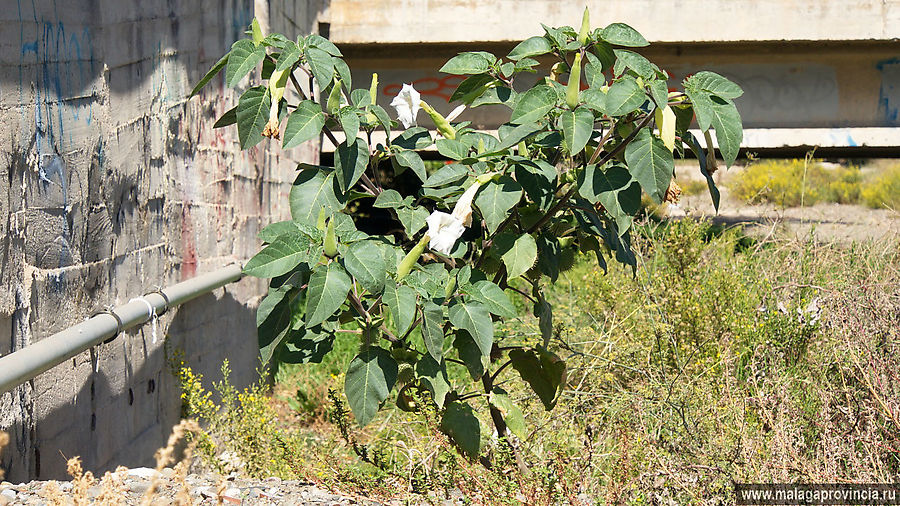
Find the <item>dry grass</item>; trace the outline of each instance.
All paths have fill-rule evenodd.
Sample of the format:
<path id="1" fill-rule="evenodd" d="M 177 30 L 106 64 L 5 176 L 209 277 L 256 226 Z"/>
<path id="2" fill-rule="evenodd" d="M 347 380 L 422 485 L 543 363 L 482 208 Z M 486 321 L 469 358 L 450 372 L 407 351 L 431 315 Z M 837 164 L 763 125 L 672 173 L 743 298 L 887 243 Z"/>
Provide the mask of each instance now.
<path id="1" fill-rule="evenodd" d="M 9 442 L 9 436 L 5 431 L 0 431 L 0 455 L 2 455 L 2 451 Z M 0 480 L 2 480 L 4 476 L 4 472 L 3 469 L 0 469 Z"/>

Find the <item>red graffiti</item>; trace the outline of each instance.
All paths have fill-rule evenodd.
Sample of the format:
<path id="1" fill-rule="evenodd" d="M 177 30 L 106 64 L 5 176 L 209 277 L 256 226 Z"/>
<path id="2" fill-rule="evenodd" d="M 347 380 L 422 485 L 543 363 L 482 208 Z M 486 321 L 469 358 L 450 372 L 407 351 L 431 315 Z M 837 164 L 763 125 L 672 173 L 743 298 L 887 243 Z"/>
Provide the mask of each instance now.
<path id="1" fill-rule="evenodd" d="M 430 77 L 426 77 L 415 80 L 411 83 L 416 90 L 422 95 L 428 95 L 440 97 L 449 102 L 453 92 L 456 88 L 466 77 L 461 75 L 449 75 L 442 78 Z M 384 87 L 382 94 L 386 96 L 393 97 L 397 95 L 402 89 L 402 84 L 398 83 L 391 83 Z"/>

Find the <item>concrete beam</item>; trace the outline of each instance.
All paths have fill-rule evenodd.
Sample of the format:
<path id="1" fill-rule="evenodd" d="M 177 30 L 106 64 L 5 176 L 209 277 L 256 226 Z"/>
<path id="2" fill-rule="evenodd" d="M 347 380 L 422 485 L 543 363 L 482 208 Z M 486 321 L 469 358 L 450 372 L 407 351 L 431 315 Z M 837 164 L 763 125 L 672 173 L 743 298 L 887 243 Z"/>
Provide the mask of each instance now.
<path id="1" fill-rule="evenodd" d="M 419 0 L 334 0 L 330 4 L 331 39 L 337 43 L 435 43 L 469 41 L 518 41 L 542 32 L 540 22 L 552 26 L 579 26 L 582 10 L 585 4 L 591 9 L 593 26 L 604 26 L 612 22 L 627 22 L 652 42 L 832 41 L 891 40 L 900 38 L 900 0 L 683 0 L 676 2 L 649 0 L 565 2 L 554 0 L 497 0 L 489 2 L 468 0 L 423 1 Z"/>

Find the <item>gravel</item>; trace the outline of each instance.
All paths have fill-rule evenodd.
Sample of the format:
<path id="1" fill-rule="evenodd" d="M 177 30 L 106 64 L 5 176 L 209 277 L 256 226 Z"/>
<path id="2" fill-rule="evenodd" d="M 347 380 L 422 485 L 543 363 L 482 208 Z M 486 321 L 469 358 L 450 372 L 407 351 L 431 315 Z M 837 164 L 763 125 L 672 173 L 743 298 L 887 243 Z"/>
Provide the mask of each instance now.
<path id="1" fill-rule="evenodd" d="M 99 482 L 90 487 L 86 494 L 93 504 L 140 504 L 158 473 L 159 479 L 151 505 L 184 504 L 265 505 L 271 504 L 284 505 L 378 505 L 383 504 L 365 498 L 330 492 L 308 482 L 298 481 L 286 481 L 276 478 L 253 480 L 231 475 L 223 479 L 213 474 L 189 474 L 185 477 L 183 486 L 173 468 L 167 468 L 159 473 L 149 468 L 133 468 L 121 473 L 123 478 L 112 497 L 105 502 L 101 496 L 103 489 Z M 0 483 L 0 506 L 15 505 L 34 505 L 53 504 L 52 496 L 63 497 L 61 504 L 73 504 L 76 485 L 69 481 L 33 481 L 28 483 L 14 484 L 7 482 Z M 178 493 L 185 490 L 189 491 L 190 502 L 178 500 Z M 55 485 L 58 489 L 57 495 L 51 492 Z M 224 489 L 220 499 L 218 495 L 220 487 Z"/>

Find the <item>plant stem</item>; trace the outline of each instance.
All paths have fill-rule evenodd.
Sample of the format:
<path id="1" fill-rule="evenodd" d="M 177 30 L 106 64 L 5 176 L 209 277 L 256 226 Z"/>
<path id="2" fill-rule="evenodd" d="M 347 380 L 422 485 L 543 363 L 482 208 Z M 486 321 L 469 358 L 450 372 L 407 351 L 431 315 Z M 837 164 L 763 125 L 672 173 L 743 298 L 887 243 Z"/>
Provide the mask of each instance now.
<path id="1" fill-rule="evenodd" d="M 562 208 L 575 193 L 578 189 L 577 185 L 573 185 L 571 189 L 537 222 L 526 232 L 530 234 L 538 230 L 548 221 Z M 647 125 L 654 115 L 648 114 L 642 121 L 622 142 L 609 152 L 600 160 L 599 165 L 603 165 L 624 149 L 627 144 L 631 142 L 640 130 Z M 597 151 L 595 151 L 595 155 L 602 149 L 602 145 L 598 145 Z"/>

